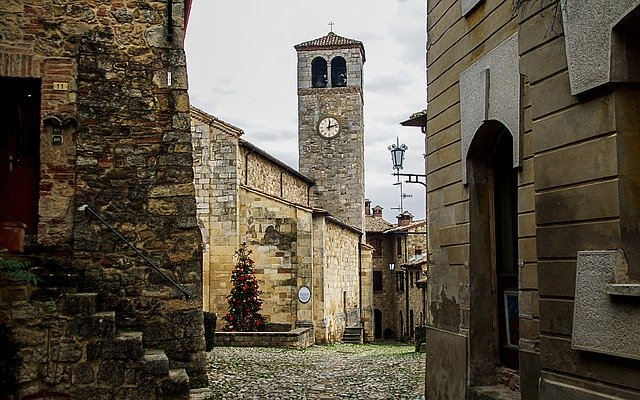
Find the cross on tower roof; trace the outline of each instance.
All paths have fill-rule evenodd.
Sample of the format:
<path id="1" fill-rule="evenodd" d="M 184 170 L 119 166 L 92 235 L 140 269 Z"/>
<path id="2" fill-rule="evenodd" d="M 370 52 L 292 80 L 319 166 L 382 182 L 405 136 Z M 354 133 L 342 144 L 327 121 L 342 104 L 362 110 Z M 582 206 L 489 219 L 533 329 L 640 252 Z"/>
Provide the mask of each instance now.
<path id="1" fill-rule="evenodd" d="M 335 25 L 334 22 L 330 21 L 332 22 L 329 22 L 328 24 L 330 27 L 331 32 L 333 32 L 333 25 Z"/>

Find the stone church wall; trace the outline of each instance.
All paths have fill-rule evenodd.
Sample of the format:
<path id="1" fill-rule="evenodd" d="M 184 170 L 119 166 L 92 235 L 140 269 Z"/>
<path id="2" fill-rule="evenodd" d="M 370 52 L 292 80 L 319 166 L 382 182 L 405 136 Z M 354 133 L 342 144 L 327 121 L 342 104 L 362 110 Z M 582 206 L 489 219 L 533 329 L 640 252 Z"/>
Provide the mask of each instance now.
<path id="1" fill-rule="evenodd" d="M 220 312 L 220 304 L 226 304 L 225 297 L 217 288 L 230 279 L 230 273 L 235 264 L 234 253 L 239 247 L 238 209 L 239 199 L 239 173 L 238 169 L 239 155 L 238 137 L 242 131 L 192 108 L 192 136 L 194 156 L 194 178 L 196 194 L 198 222 L 203 236 L 203 285 L 204 307 L 205 311 Z"/>
<path id="2" fill-rule="evenodd" d="M 319 221 L 314 224 L 315 241 L 320 247 L 315 248 L 322 249 L 313 256 L 317 257 L 315 264 L 322 272 L 322 281 L 316 281 L 316 292 L 321 287 L 320 299 L 318 299 L 323 306 L 323 311 L 317 314 L 316 321 L 316 339 L 320 342 L 333 342 L 341 339 L 345 327 L 356 326 L 360 324 L 361 317 L 360 310 L 360 271 L 353 267 L 360 265 L 359 255 L 360 241 L 360 233 L 346 227 L 340 223 L 328 219 L 320 223 Z M 325 218 L 317 215 L 314 219 Z M 324 235 L 320 231 L 324 226 Z M 371 268 L 369 263 L 367 270 Z"/>
<path id="3" fill-rule="evenodd" d="M 303 261 L 300 256 L 308 253 L 311 246 L 311 210 L 295 206 L 251 189 L 243 188 L 240 193 L 240 208 L 241 220 L 246 222 L 241 226 L 240 236 L 248 244 L 255 262 L 256 274 L 258 278 L 263 302 L 263 315 L 267 318 L 267 322 L 291 324 L 292 329 L 297 321 L 297 294 L 299 270 Z"/>

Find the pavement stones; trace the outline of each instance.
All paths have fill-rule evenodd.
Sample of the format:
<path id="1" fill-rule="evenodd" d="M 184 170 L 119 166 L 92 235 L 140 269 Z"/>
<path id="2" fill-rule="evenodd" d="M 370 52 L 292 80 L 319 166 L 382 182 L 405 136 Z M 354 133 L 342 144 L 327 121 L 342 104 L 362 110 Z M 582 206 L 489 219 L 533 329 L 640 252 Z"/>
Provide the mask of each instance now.
<path id="1" fill-rule="evenodd" d="M 317 399 L 322 400 L 351 399 L 404 399 L 411 400 L 424 399 L 424 383 L 425 355 L 414 351 L 414 346 L 379 344 L 335 344 L 331 345 L 316 345 L 304 350 L 264 348 L 215 347 L 208 355 L 208 376 L 214 399 L 287 400 Z"/>

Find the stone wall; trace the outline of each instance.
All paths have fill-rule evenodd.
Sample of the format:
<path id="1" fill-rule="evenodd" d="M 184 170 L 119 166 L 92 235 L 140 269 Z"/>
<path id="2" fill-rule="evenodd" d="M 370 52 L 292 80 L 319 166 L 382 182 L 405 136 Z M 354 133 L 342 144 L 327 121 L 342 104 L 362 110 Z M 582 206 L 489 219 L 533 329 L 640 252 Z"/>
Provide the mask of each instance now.
<path id="1" fill-rule="evenodd" d="M 250 347 L 264 347 L 287 348 L 302 350 L 313 345 L 313 329 L 307 328 L 297 328 L 287 332 L 216 332 L 215 341 L 215 346 Z"/>
<path id="2" fill-rule="evenodd" d="M 141 332 L 124 332 L 116 328 L 117 313 L 111 311 L 103 312 L 97 311 L 98 297 L 97 293 L 68 294 L 56 299 L 41 301 L 38 293 L 47 290 L 0 277 L 0 325 L 7 328 L 8 336 L 3 343 L 3 352 L 16 346 L 20 364 L 15 376 L 19 388 L 16 394 L 20 397 L 39 394 L 43 397 L 50 395 L 57 398 L 56 394 L 79 400 L 90 400 L 105 396 L 120 399 L 159 399 L 173 396 L 184 399 L 189 396 L 190 378 L 183 369 L 169 367 L 169 360 L 164 350 L 145 350 L 143 336 L 149 336 Z M 204 344 L 202 323 L 194 316 L 181 320 L 183 346 L 190 346 L 196 350 Z M 1 387 L 0 394 L 11 394 L 4 391 L 8 387 Z"/>
<path id="3" fill-rule="evenodd" d="M 524 399 L 582 398 L 586 396 L 631 398 L 639 395 L 637 369 L 631 360 L 613 360 L 604 349 L 593 348 L 582 352 L 576 342 L 584 323 L 575 312 L 585 299 L 577 297 L 576 277 L 578 252 L 589 250 L 622 250 L 626 256 L 620 279 L 632 285 L 638 282 L 637 212 L 640 202 L 636 183 L 640 164 L 629 155 L 637 153 L 638 90 L 627 83 L 638 81 L 633 71 L 639 51 L 627 39 L 637 34 L 638 2 L 618 3 L 604 11 L 598 1 L 521 1 L 517 2 L 479 1 L 428 1 L 428 98 L 427 147 L 429 243 L 433 256 L 429 274 L 428 342 L 432 349 L 448 346 L 447 354 L 436 351 L 427 353 L 427 396 L 437 398 L 462 398 L 469 387 L 492 384 L 518 377 L 495 368 L 498 358 L 488 357 L 496 347 L 492 338 L 496 325 L 484 317 L 496 309 L 483 303 L 492 286 L 486 278 L 491 272 L 493 246 L 487 224 L 492 197 L 485 189 L 492 179 L 483 173 L 496 120 L 513 136 L 513 165 L 517 172 L 517 220 L 520 396 Z M 589 326 L 589 334 L 609 343 L 615 339 L 609 332 Z M 620 311 L 626 302 L 607 297 L 609 309 Z M 621 330 L 635 332 L 635 323 L 631 317 Z"/>
<path id="4" fill-rule="evenodd" d="M 316 289 L 317 303 L 320 307 L 316 309 L 316 340 L 320 343 L 340 341 L 345 327 L 360 326 L 361 321 L 360 304 L 361 300 L 360 269 L 359 249 L 360 245 L 360 233 L 334 220 L 327 219 L 317 214 L 314 218 L 314 241 L 316 248 L 314 259 L 314 267 L 320 272 L 314 280 Z M 364 267 L 370 270 L 370 265 Z"/>
<path id="5" fill-rule="evenodd" d="M 364 129 L 363 102 L 363 71 L 364 55 L 359 45 L 352 48 L 298 50 L 298 116 L 299 158 L 300 172 L 316 180 L 316 185 L 313 189 L 312 205 L 329 211 L 333 216 L 358 229 L 364 231 Z M 347 87 L 311 88 L 311 62 L 316 57 L 325 57 L 330 67 L 330 60 L 336 56 L 343 56 L 347 64 Z M 318 134 L 317 127 L 320 120 L 328 115 L 339 120 L 340 131 L 336 137 L 328 139 Z"/>
<path id="6" fill-rule="evenodd" d="M 486 287 L 479 284 L 479 277 L 490 277 L 491 262 L 471 253 L 475 244 L 482 254 L 491 246 L 478 232 L 489 224 L 484 220 L 490 212 L 485 204 L 472 199 L 473 187 L 467 180 L 469 158 L 465 158 L 469 144 L 476 145 L 480 140 L 466 142 L 462 132 L 468 122 L 475 123 L 462 107 L 463 100 L 489 98 L 475 92 L 462 98 L 463 85 L 461 76 L 468 70 L 492 57 L 492 51 L 517 33 L 518 26 L 511 2 L 481 1 L 472 9 L 465 9 L 466 2 L 457 0 L 435 1 L 427 0 L 428 50 L 427 57 L 428 83 L 427 137 L 426 141 L 427 159 L 429 250 L 432 254 L 428 280 L 427 340 L 434 349 L 447 348 L 446 352 L 428 352 L 427 396 L 435 398 L 464 398 L 468 386 L 490 385 L 498 382 L 496 351 L 498 345 L 491 335 L 494 330 L 492 314 L 498 316 L 496 307 L 487 302 L 491 295 L 491 282 Z M 526 273 L 535 270 L 536 263 L 533 209 L 533 172 L 529 140 L 519 140 L 521 133 L 517 128 L 511 133 L 514 142 L 524 144 L 513 154 L 518 155 L 521 150 L 528 157 L 522 162 L 517 176 L 518 196 L 518 242 L 520 253 L 526 260 Z M 514 106 L 516 117 L 523 110 L 518 110 L 519 98 L 493 101 L 491 105 L 509 104 Z M 499 81 L 501 73 L 490 70 L 492 79 Z M 484 74 L 471 74 L 475 80 L 483 79 Z M 500 86 L 492 80 L 490 86 L 494 91 Z M 489 271 L 480 271 L 479 264 L 484 264 Z M 529 333 L 534 344 L 535 330 Z M 488 114 L 492 109 L 482 108 Z M 479 99 L 474 105 L 483 104 Z"/>
<path id="7" fill-rule="evenodd" d="M 183 50 L 184 3 L 173 2 L 173 36 L 170 41 L 167 34 L 168 9 L 165 1 L 107 3 L 89 0 L 70 3 L 52 3 L 28 0 L 4 2 L 0 6 L 3 23 L 0 29 L 2 35 L 0 72 L 3 76 L 42 78 L 42 90 L 41 173 L 37 243 L 58 253 L 72 248 L 63 255 L 73 260 L 72 268 L 80 274 L 83 289 L 99 293 L 99 309 L 116 311 L 118 328 L 143 330 L 145 345 L 165 348 L 171 367 L 185 366 L 193 385 L 205 384 L 203 342 L 185 343 L 180 320 L 201 321 L 201 237 L 197 226 L 193 180 L 185 54 Z M 75 208 L 86 203 L 160 266 L 163 271 L 185 288 L 192 295 L 186 299 L 91 217 Z M 62 125 L 63 146 L 54 147 L 47 124 Z M 56 117 L 47 122 L 45 116 Z"/>
<path id="8" fill-rule="evenodd" d="M 241 220 L 246 222 L 241 227 L 240 233 L 242 240 L 248 244 L 251 250 L 262 294 L 263 306 L 262 312 L 268 322 L 279 323 L 288 323 L 293 328 L 297 321 L 297 296 L 299 275 L 298 270 L 303 262 L 302 255 L 309 252 L 311 245 L 311 210 L 291 204 L 245 187 L 240 191 L 240 210 Z"/>
<path id="9" fill-rule="evenodd" d="M 637 181 L 640 164 L 638 160 L 638 109 L 640 94 L 637 88 L 621 83 L 603 87 L 603 82 L 589 82 L 589 74 L 598 73 L 597 63 L 616 68 L 633 65 L 631 59 L 617 53 L 613 47 L 625 30 L 623 22 L 613 29 L 606 23 L 595 24 L 604 28 L 601 33 L 612 36 L 613 46 L 606 41 L 596 48 L 586 49 L 596 63 L 584 62 L 584 48 L 577 45 L 575 40 L 592 41 L 594 35 L 584 13 L 597 8 L 596 2 L 551 2 L 525 4 L 520 10 L 520 69 L 528 78 L 529 107 L 526 111 L 534 172 L 531 177 L 535 193 L 535 215 L 538 264 L 529 279 L 520 282 L 536 289 L 533 299 L 534 331 L 539 332 L 541 379 L 539 387 L 541 399 L 562 398 L 573 399 L 584 398 L 589 393 L 599 393 L 593 396 L 629 398 L 640 395 L 638 367 L 629 360 L 630 354 L 614 360 L 594 347 L 587 352 L 578 350 L 575 342 L 578 328 L 585 324 L 574 311 L 579 304 L 586 311 L 594 304 L 579 303 L 577 292 L 584 289 L 576 283 L 577 272 L 584 276 L 588 271 L 576 271 L 578 251 L 622 249 L 627 267 L 624 280 L 638 283 L 638 228 L 637 211 L 640 204 Z M 615 341 L 610 331 L 625 331 L 628 336 L 637 336 L 634 316 L 627 321 L 615 318 L 625 328 L 613 329 L 609 326 L 602 331 L 592 324 L 586 328 L 590 336 L 609 343 Z M 621 21 L 621 15 L 610 15 L 620 10 L 622 3 L 595 18 L 601 22 L 607 20 Z M 608 296 L 609 310 L 621 309 L 627 303 Z M 586 312 L 600 313 L 602 319 L 609 318 L 601 306 Z M 592 83 L 600 88 L 573 97 Z M 637 16 L 638 4 L 624 4 L 628 11 L 634 8 Z M 637 26 L 639 19 L 629 16 L 627 22 Z M 637 304 L 625 314 L 638 312 Z M 606 285 L 591 278 L 591 285 Z M 533 359 L 520 357 L 530 365 Z M 548 27 L 546 34 L 542 35 L 542 27 Z M 607 56 L 602 59 L 602 45 Z M 527 382 L 522 378 L 523 392 Z"/>
<path id="10" fill-rule="evenodd" d="M 204 245 L 203 252 L 203 285 L 204 307 L 206 311 L 221 313 L 226 309 L 226 294 L 220 290 L 220 285 L 227 289 L 231 271 L 235 265 L 234 253 L 240 246 L 239 229 L 239 186 L 242 160 L 237 138 L 242 134 L 241 130 L 193 107 L 191 111 L 192 123 L 192 137 L 194 153 L 194 178 L 196 194 L 198 224 L 202 233 Z"/>

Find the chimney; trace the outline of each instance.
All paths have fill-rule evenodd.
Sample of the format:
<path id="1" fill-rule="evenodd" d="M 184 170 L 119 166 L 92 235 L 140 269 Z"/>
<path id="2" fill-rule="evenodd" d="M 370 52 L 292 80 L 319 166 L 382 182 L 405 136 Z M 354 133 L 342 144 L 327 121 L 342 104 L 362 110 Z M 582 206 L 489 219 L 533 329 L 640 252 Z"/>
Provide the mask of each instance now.
<path id="1" fill-rule="evenodd" d="M 410 225 L 413 221 L 413 216 L 410 212 L 406 211 L 404 211 L 404 212 L 397 216 L 398 222 L 398 226 L 405 226 Z"/>
<path id="2" fill-rule="evenodd" d="M 373 217 L 376 218 L 382 218 L 382 212 L 383 208 L 381 206 L 377 205 L 373 208 Z"/>
<path id="3" fill-rule="evenodd" d="M 365 215 L 369 216 L 370 214 L 371 216 L 371 201 L 369 199 L 365 199 Z"/>

